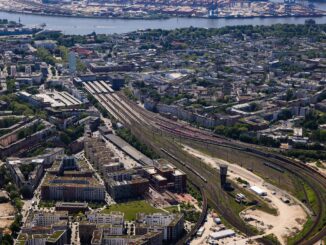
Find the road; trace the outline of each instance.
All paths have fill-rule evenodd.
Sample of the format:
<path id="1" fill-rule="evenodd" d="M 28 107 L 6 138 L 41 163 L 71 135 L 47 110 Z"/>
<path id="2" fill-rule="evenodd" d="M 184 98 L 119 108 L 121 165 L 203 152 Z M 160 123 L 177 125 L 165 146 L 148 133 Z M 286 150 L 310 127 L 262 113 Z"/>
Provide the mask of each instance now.
<path id="1" fill-rule="evenodd" d="M 213 231 L 211 230 L 215 224 L 213 218 L 209 213 L 207 216 L 207 221 L 201 226 L 205 228 L 203 235 L 192 240 L 190 244 L 193 245 L 203 245 L 208 244 L 207 241 L 207 239 L 209 236 Z"/>
<path id="2" fill-rule="evenodd" d="M 79 228 L 79 223 L 77 222 L 72 222 L 70 223 L 71 227 L 71 245 L 80 245 Z"/>
<path id="3" fill-rule="evenodd" d="M 33 208 L 35 209 L 38 207 L 40 200 L 41 187 L 44 180 L 44 176 L 38 185 L 38 187 L 34 190 L 34 194 L 32 199 L 28 200 L 24 200 L 24 203 L 21 214 L 23 215 L 22 222 L 25 223 L 29 213 Z"/>

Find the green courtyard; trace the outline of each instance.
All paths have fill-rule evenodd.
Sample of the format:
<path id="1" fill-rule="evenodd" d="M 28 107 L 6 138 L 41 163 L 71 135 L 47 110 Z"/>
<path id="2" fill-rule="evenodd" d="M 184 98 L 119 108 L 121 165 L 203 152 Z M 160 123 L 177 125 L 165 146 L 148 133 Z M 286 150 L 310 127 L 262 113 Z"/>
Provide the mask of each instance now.
<path id="1" fill-rule="evenodd" d="M 135 220 L 136 218 L 136 214 L 139 213 L 144 213 L 148 214 L 160 212 L 163 212 L 163 210 L 155 208 L 146 201 L 144 200 L 140 200 L 142 201 L 134 201 L 112 205 L 102 211 L 104 213 L 109 213 L 113 211 L 119 211 L 125 214 L 125 219 L 128 220 Z"/>

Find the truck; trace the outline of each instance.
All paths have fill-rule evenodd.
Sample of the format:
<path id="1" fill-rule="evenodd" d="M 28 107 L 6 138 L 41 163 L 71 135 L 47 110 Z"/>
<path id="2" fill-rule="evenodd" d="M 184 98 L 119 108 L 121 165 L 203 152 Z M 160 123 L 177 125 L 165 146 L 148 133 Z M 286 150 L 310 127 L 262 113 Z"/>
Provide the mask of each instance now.
<path id="1" fill-rule="evenodd" d="M 197 232 L 196 235 L 199 237 L 201 237 L 203 234 L 205 230 L 205 227 L 200 227 Z"/>

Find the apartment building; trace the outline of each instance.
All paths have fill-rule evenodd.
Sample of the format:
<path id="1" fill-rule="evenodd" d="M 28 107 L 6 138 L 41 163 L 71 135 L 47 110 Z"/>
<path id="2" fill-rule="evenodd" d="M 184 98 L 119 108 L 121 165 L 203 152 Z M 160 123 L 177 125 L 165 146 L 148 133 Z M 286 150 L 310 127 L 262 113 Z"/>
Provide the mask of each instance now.
<path id="1" fill-rule="evenodd" d="M 161 213 L 147 214 L 139 213 L 136 222 L 136 234 L 151 232 L 155 232 L 159 231 L 162 232 L 164 241 L 172 242 L 178 240 L 184 231 L 184 219 L 183 214 L 169 214 Z"/>
<path id="2" fill-rule="evenodd" d="M 51 169 L 49 169 L 45 177 L 41 187 L 41 198 L 47 200 L 74 201 L 89 201 L 100 202 L 105 200 L 105 189 L 104 185 L 100 184 L 93 176 L 93 171 L 89 169 L 86 163 L 82 160 L 78 161 L 72 157 L 64 157 L 54 163 Z"/>

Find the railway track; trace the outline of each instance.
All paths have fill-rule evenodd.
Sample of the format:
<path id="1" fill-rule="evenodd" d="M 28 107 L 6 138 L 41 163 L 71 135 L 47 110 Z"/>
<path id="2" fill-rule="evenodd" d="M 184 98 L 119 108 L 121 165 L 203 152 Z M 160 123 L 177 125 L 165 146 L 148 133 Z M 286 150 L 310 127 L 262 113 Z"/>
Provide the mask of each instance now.
<path id="1" fill-rule="evenodd" d="M 147 144 L 157 152 L 163 152 L 167 159 L 169 159 L 179 168 L 187 174 L 188 178 L 192 180 L 192 182 L 198 186 L 202 186 L 203 189 L 205 189 L 205 193 L 210 196 L 210 203 L 219 213 L 222 216 L 234 227 L 235 227 L 240 231 L 246 234 L 250 235 L 254 235 L 253 230 L 248 229 L 243 221 L 239 218 L 237 214 L 231 212 L 227 203 L 221 204 L 221 198 L 222 192 L 217 189 L 219 182 L 206 182 L 204 179 L 217 180 L 218 171 L 213 171 L 204 164 L 202 166 L 190 164 L 187 164 L 184 162 L 177 161 L 176 158 L 184 158 L 184 156 L 177 156 L 180 152 L 177 147 L 169 142 L 165 142 L 164 148 L 169 154 L 164 153 L 160 147 L 164 147 L 160 144 L 154 144 L 151 140 L 149 134 L 155 133 L 148 130 L 144 130 L 144 127 L 139 127 L 138 123 L 135 123 L 131 129 L 134 135 L 145 141 L 143 142 Z M 186 162 L 192 162 L 195 158 L 190 157 L 190 159 L 187 158 Z M 174 155 L 176 157 L 170 157 Z M 199 172 L 201 173 L 199 177 Z"/>
<path id="2" fill-rule="evenodd" d="M 109 106 L 119 115 L 118 120 L 127 121 L 131 121 L 126 125 L 134 129 L 138 128 L 142 131 L 146 130 L 153 133 L 164 133 L 168 134 L 172 137 L 177 137 L 206 144 L 237 150 L 256 157 L 265 161 L 268 161 L 276 165 L 285 169 L 289 172 L 305 181 L 316 194 L 319 209 L 318 210 L 313 220 L 313 224 L 307 232 L 298 240 L 296 244 L 313 244 L 326 236 L 326 225 L 316 234 L 314 234 L 317 226 L 320 225 L 323 213 L 326 213 L 326 203 L 324 194 L 321 189 L 326 190 L 326 180 L 323 175 L 311 168 L 303 164 L 274 153 L 267 153 L 248 144 L 216 136 L 210 132 L 205 130 L 194 128 L 184 123 L 176 122 L 162 117 L 154 113 L 148 111 L 142 108 L 128 99 L 120 93 L 119 96 L 115 95 L 115 99 L 110 101 L 113 104 Z M 179 162 L 187 172 L 195 175 L 201 171 L 201 176 L 196 175 L 202 182 L 206 191 L 212 195 L 217 194 L 214 191 L 216 187 L 204 180 L 207 176 L 212 178 L 212 173 L 204 169 L 197 170 L 193 171 L 188 168 Z M 227 220 L 238 229 L 249 235 L 250 232 L 245 232 L 242 224 L 235 220 L 229 210 L 223 208 L 219 210 Z M 165 154 L 171 158 L 175 149 L 165 149 Z M 216 207 L 219 207 L 218 200 L 212 200 Z M 305 179 L 309 178 L 309 182 Z M 315 186 L 320 186 L 320 189 Z M 161 149 L 155 148 L 159 151 Z"/>
<path id="3" fill-rule="evenodd" d="M 227 148 L 235 149 L 255 156 L 267 161 L 271 162 L 276 165 L 285 169 L 289 172 L 305 181 L 307 177 L 311 180 L 315 180 L 319 184 L 326 190 L 326 181 L 325 177 L 314 169 L 308 166 L 275 153 L 267 153 L 257 149 L 250 145 L 240 142 L 236 142 L 232 140 L 216 136 L 209 132 L 194 128 L 192 128 L 185 124 L 181 124 L 161 117 L 156 114 L 146 111 L 136 105 L 134 105 L 129 101 L 129 105 L 141 115 L 148 120 L 151 120 L 153 126 L 174 136 L 188 139 L 206 144 L 215 145 Z M 326 201 L 323 192 L 312 183 L 306 181 L 310 188 L 315 192 L 319 209 L 315 215 L 313 224 L 307 232 L 295 243 L 300 244 L 313 244 L 326 236 L 326 227 L 324 226 L 317 234 L 313 235 L 317 226 L 321 224 L 322 214 L 326 213 Z"/>

